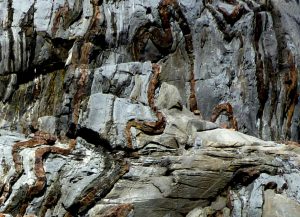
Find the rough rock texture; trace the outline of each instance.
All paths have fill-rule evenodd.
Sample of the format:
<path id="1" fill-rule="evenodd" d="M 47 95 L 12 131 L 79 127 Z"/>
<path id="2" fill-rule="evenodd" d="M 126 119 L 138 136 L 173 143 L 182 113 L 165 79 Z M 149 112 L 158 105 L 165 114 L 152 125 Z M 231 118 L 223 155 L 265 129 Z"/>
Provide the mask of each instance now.
<path id="1" fill-rule="evenodd" d="M 174 85 L 182 98 L 181 104 L 192 111 L 200 111 L 204 119 L 210 120 L 216 107 L 221 104 L 229 104 L 237 123 L 236 128 L 245 133 L 269 140 L 300 140 L 299 119 L 300 119 L 299 94 L 300 37 L 300 9 L 298 1 L 205 1 L 189 0 L 99 1 L 57 0 L 53 1 L 37 0 L 16 1 L 12 0 L 2 0 L 0 4 L 0 35 L 0 69 L 1 127 L 29 133 L 31 128 L 38 129 L 38 119 L 44 116 L 54 116 L 51 121 L 56 123 L 56 133 L 64 135 L 68 130 L 75 130 L 82 101 L 87 101 L 89 96 L 99 92 L 121 98 L 129 99 L 147 106 L 147 87 L 151 75 L 148 62 L 157 63 L 160 68 L 157 89 L 164 88 L 163 83 Z M 223 126 L 233 127 L 226 122 L 227 117 L 222 115 L 215 120 Z"/>
<path id="2" fill-rule="evenodd" d="M 21 0 L 0 0 L 0 216 L 154 216 L 186 216 L 190 217 L 203 216 L 280 216 L 284 212 L 291 216 L 297 216 L 300 204 L 299 184 L 300 142 L 300 45 L 300 5 L 298 0 L 282 1 L 270 0 L 266 1 L 148 0 Z"/>

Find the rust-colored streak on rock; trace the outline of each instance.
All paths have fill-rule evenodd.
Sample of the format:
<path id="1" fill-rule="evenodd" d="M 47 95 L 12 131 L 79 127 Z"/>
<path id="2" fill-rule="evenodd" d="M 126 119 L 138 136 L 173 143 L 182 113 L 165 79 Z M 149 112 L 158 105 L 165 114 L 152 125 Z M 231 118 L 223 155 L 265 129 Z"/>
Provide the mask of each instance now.
<path id="1" fill-rule="evenodd" d="M 44 156 L 49 153 L 67 155 L 73 150 L 76 144 L 76 140 L 70 140 L 69 147 L 65 149 L 60 147 L 52 146 L 55 142 L 57 138 L 50 134 L 38 131 L 31 140 L 23 142 L 19 142 L 14 145 L 12 152 L 13 158 L 15 165 L 16 174 L 12 178 L 11 182 L 6 184 L 1 198 L 3 203 L 9 195 L 10 189 L 6 189 L 13 185 L 18 179 L 22 173 L 23 167 L 21 156 L 19 154 L 20 150 L 26 148 L 32 148 L 43 145 L 49 145 L 51 146 L 41 147 L 36 149 L 35 154 L 35 163 L 34 170 L 36 178 L 34 185 L 30 187 L 26 193 L 26 201 L 23 202 L 19 208 L 17 216 L 24 216 L 25 213 L 30 201 L 36 196 L 44 189 L 46 182 L 46 178 L 44 169 L 43 160 Z"/>
<path id="2" fill-rule="evenodd" d="M 134 209 L 134 206 L 131 204 L 121 204 L 116 206 L 115 206 L 111 208 L 106 211 L 104 212 L 106 213 L 101 214 L 101 217 L 127 217 L 130 212 Z"/>
<path id="3" fill-rule="evenodd" d="M 8 197 L 10 193 L 11 189 L 11 186 L 18 180 L 21 175 L 23 171 L 23 167 L 22 158 L 19 153 L 21 149 L 27 148 L 31 148 L 42 145 L 48 144 L 52 144 L 56 141 L 56 137 L 51 135 L 50 134 L 39 131 L 35 133 L 34 137 L 30 140 L 22 142 L 19 142 L 14 145 L 12 149 L 12 153 L 15 169 L 15 173 L 9 182 L 7 182 L 4 186 L 2 194 L 0 198 L 0 204 L 4 203 Z"/>
<path id="4" fill-rule="evenodd" d="M 33 186 L 30 186 L 26 196 L 27 202 L 22 205 L 22 207 L 19 212 L 20 215 L 23 216 L 28 206 L 29 201 L 31 200 L 41 192 L 42 192 L 46 184 L 46 177 L 43 162 L 44 156 L 49 153 L 56 154 L 64 155 L 65 156 L 69 154 L 74 148 L 76 144 L 76 140 L 70 140 L 68 148 L 64 148 L 53 146 L 49 146 L 38 148 L 35 152 L 35 163 L 34 170 L 36 178 L 36 180 Z"/>
<path id="5" fill-rule="evenodd" d="M 80 205 L 81 207 L 84 206 L 86 207 L 87 206 L 94 200 L 95 196 L 98 191 L 99 190 L 95 188 L 91 188 L 93 189 L 89 191 L 80 201 Z"/>
<path id="6" fill-rule="evenodd" d="M 130 133 L 131 127 L 133 127 L 132 121 L 129 121 L 126 126 L 125 131 L 125 135 L 127 142 L 127 146 L 130 150 L 131 149 L 133 148 L 132 144 L 131 131 Z"/>
<path id="7" fill-rule="evenodd" d="M 149 105 L 150 107 L 153 111 L 157 111 L 157 109 L 155 105 L 155 91 L 158 85 L 159 81 L 160 70 L 161 70 L 160 66 L 157 64 L 152 64 L 153 74 L 152 78 L 149 83 L 148 88 L 147 96 Z"/>
<path id="8" fill-rule="evenodd" d="M 67 1 L 66 1 L 64 6 L 60 7 L 57 11 L 53 20 L 53 25 L 51 30 L 53 34 L 54 35 L 55 35 L 59 28 L 60 21 L 66 17 L 69 10 L 69 6 Z"/>
<path id="9" fill-rule="evenodd" d="M 170 21 L 170 13 L 168 9 L 168 7 L 174 6 L 174 1 L 172 0 L 162 0 L 159 5 L 158 8 L 158 9 L 162 23 L 163 30 L 164 29 L 169 29 L 171 28 Z"/>
<path id="10" fill-rule="evenodd" d="M 156 46 L 160 48 L 160 50 L 169 49 L 170 49 L 173 43 L 173 41 L 172 32 L 170 28 L 166 29 L 163 31 L 156 27 L 152 27 L 149 31 L 150 31 L 150 34 L 149 35 L 151 40 L 155 45 Z"/>
<path id="11" fill-rule="evenodd" d="M 185 48 L 187 52 L 189 57 L 190 71 L 190 86 L 189 107 L 192 112 L 196 111 L 198 109 L 196 97 L 196 93 L 195 88 L 196 84 L 194 72 L 194 64 L 193 47 L 193 43 L 191 31 L 187 21 L 180 7 L 180 6 L 176 0 L 163 0 L 159 2 L 158 10 L 160 17 L 162 23 L 161 28 L 147 24 L 139 28 L 134 36 L 133 41 L 132 52 L 134 59 L 139 60 L 140 58 L 140 54 L 144 49 L 149 38 L 154 44 L 162 54 L 167 55 L 171 52 L 171 48 L 173 43 L 173 39 L 171 21 L 172 17 L 179 25 L 184 37 L 185 41 Z"/>
<path id="12" fill-rule="evenodd" d="M 184 36 L 190 34 L 190 29 L 186 19 L 183 13 L 182 12 L 177 0 L 162 0 L 159 5 L 158 7 L 160 15 L 162 22 L 162 27 L 165 29 L 171 28 L 170 19 L 172 17 L 177 21 L 182 31 Z M 173 14 L 170 10 L 170 6 L 171 6 L 177 15 L 177 16 Z"/>
<path id="13" fill-rule="evenodd" d="M 91 50 L 93 46 L 94 45 L 90 42 L 86 42 L 82 45 L 81 50 L 80 60 L 79 61 L 80 65 L 88 65 L 89 63 L 89 57 Z"/>
<path id="14" fill-rule="evenodd" d="M 81 48 L 81 53 L 79 61 L 79 64 L 80 76 L 77 82 L 77 90 L 74 96 L 73 101 L 73 122 L 76 126 L 77 122 L 78 124 L 80 105 L 81 101 L 82 101 L 86 94 L 86 86 L 88 79 L 88 69 L 89 57 L 91 50 L 93 46 L 92 43 L 88 42 L 86 44 L 85 42 Z"/>
<path id="15" fill-rule="evenodd" d="M 300 147 L 300 143 L 298 143 L 294 141 L 280 141 L 280 143 L 282 143 L 288 146 L 293 146 Z"/>
<path id="16" fill-rule="evenodd" d="M 134 127 L 149 135 L 157 135 L 162 134 L 165 128 L 166 122 L 165 118 L 161 112 L 159 112 L 155 104 L 155 91 L 158 86 L 159 81 L 158 80 L 160 72 L 160 66 L 157 64 L 152 64 L 153 74 L 148 86 L 147 96 L 148 100 L 148 103 L 151 109 L 156 113 L 157 121 L 153 122 L 142 121 L 134 120 L 129 121 L 126 126 L 125 131 L 125 135 L 127 139 L 127 147 L 131 149 L 133 148 L 132 146 L 131 131 L 130 133 L 131 127 Z"/>
<path id="17" fill-rule="evenodd" d="M 91 18 L 90 17 L 90 22 L 88 27 L 83 37 L 86 42 L 92 41 L 93 43 L 97 44 L 99 43 L 94 41 L 96 41 L 100 38 L 97 38 L 102 35 L 103 36 L 105 35 L 106 29 L 107 28 L 106 25 L 103 25 L 102 18 L 103 14 L 101 14 L 101 6 L 103 1 L 101 0 L 91 0 L 90 3 L 92 4 L 93 10 L 93 14 Z M 104 44 L 101 45 L 103 45 L 107 42 L 99 42 Z"/>
<path id="18" fill-rule="evenodd" d="M 144 49 L 149 38 L 151 37 L 149 32 L 147 28 L 144 26 L 143 26 L 139 28 L 138 29 L 136 33 L 133 38 L 133 42 L 131 50 L 132 54 L 134 60 L 140 60 L 140 54 Z"/>
<path id="19" fill-rule="evenodd" d="M 77 90 L 74 96 L 73 101 L 73 123 L 76 125 L 78 122 L 79 116 L 80 104 L 85 95 L 86 91 L 85 90 L 85 85 L 84 85 L 87 81 L 88 74 L 88 70 L 83 68 L 80 68 L 80 77 L 77 84 Z"/>
<path id="20" fill-rule="evenodd" d="M 58 147 L 52 146 L 42 147 L 36 150 L 35 153 L 35 174 L 37 178 L 36 182 L 35 183 L 29 190 L 29 195 L 31 198 L 36 195 L 43 190 L 43 189 L 45 185 L 46 179 L 43 163 L 43 159 L 45 155 L 46 154 L 50 153 L 54 154 L 67 155 L 72 151 L 74 146 L 73 147 L 74 142 L 72 140 L 69 145 L 69 148 L 66 149 Z"/>
<path id="21" fill-rule="evenodd" d="M 224 18 L 227 22 L 228 23 L 232 25 L 242 17 L 242 16 L 245 12 L 245 10 L 243 6 L 239 4 L 237 5 L 236 5 L 231 13 L 227 13 L 229 12 L 225 9 L 221 7 L 218 7 L 218 10 L 223 14 Z"/>
<path id="22" fill-rule="evenodd" d="M 70 211 L 63 217 L 73 216 L 77 216 L 81 213 L 87 210 L 89 206 L 94 205 L 97 200 L 97 198 L 101 198 L 108 193 L 107 189 L 111 189 L 114 185 L 123 175 L 129 171 L 129 167 L 128 162 L 124 161 L 123 159 L 119 159 L 113 163 L 111 163 L 112 158 L 109 160 L 105 162 L 107 167 L 108 167 L 114 171 L 114 175 L 113 177 L 107 176 L 109 177 L 105 177 L 100 181 L 98 180 L 91 188 L 87 190 L 87 194 L 86 192 L 79 201 L 74 204 L 68 209 Z"/>
<path id="23" fill-rule="evenodd" d="M 96 31 L 99 24 L 99 22 L 101 15 L 99 8 L 99 4 L 100 0 L 91 0 L 91 4 L 93 5 L 93 16 L 92 18 L 88 29 L 90 30 L 88 31 L 87 32 L 88 36 L 90 33 L 90 31 Z"/>
<path id="24" fill-rule="evenodd" d="M 194 72 L 194 65 L 193 48 L 193 44 L 191 32 L 190 28 L 186 19 L 184 15 L 181 10 L 180 6 L 176 0 L 164 0 L 160 2 L 159 8 L 159 12 L 161 17 L 163 29 L 168 30 L 171 28 L 170 21 L 171 16 L 174 16 L 174 19 L 177 21 L 184 36 L 185 40 L 185 47 L 189 57 L 190 70 L 190 87 L 189 106 L 191 111 L 193 112 L 197 110 L 198 109 L 196 97 L 196 93 L 195 88 L 196 84 Z M 177 16 L 172 14 L 169 9 L 171 5 Z M 170 36 L 172 37 L 172 33 L 170 32 Z"/>
<path id="25" fill-rule="evenodd" d="M 195 90 L 196 86 L 196 82 L 194 76 L 193 68 L 192 68 L 190 84 L 190 90 L 189 103 L 190 109 L 193 113 L 194 112 L 198 109 L 196 96 L 196 92 Z"/>
<path id="26" fill-rule="evenodd" d="M 36 177 L 36 181 L 34 185 L 35 186 L 31 186 L 28 193 L 30 198 L 31 198 L 35 195 L 36 195 L 44 188 L 45 180 L 46 180 L 45 173 L 43 166 L 43 155 L 51 151 L 51 147 L 43 147 L 38 149 L 35 152 L 35 166 L 34 168 Z"/>
<path id="27" fill-rule="evenodd" d="M 299 94 L 297 93 L 298 79 L 298 70 L 297 70 L 294 58 L 294 56 L 291 51 L 290 51 L 288 55 L 288 63 L 290 67 L 289 73 L 287 73 L 285 78 L 286 90 L 286 95 L 287 103 L 286 107 L 287 119 L 287 127 L 288 129 L 291 127 L 292 119 L 294 112 L 296 104 L 297 106 Z"/>
<path id="28" fill-rule="evenodd" d="M 260 50 L 259 42 L 263 31 L 262 29 L 263 25 L 261 14 L 256 14 L 255 19 L 255 23 L 256 23 L 255 27 L 254 42 L 256 53 L 256 70 L 255 72 L 257 84 L 257 90 L 259 103 L 259 107 L 257 117 L 259 119 L 263 118 L 262 117 L 265 105 L 268 98 L 269 84 L 268 86 L 268 82 L 265 81 L 264 71 L 265 73 L 264 63 L 262 59 L 262 56 L 259 50 Z"/>
<path id="29" fill-rule="evenodd" d="M 229 3 L 235 5 L 233 10 L 230 14 L 224 7 L 219 6 L 216 8 L 212 5 L 212 1 L 209 1 L 204 4 L 206 4 L 206 8 L 210 11 L 213 16 L 214 17 L 219 29 L 223 34 L 224 39 L 228 42 L 233 41 L 231 40 L 235 37 L 239 37 L 241 36 L 235 34 L 228 25 L 232 26 L 244 15 L 249 12 L 243 5 L 239 4 L 234 0 L 232 1 L 226 1 Z"/>
<path id="30" fill-rule="evenodd" d="M 63 216 L 66 217 L 72 217 L 74 216 L 70 213 L 68 212 Z"/>
<path id="31" fill-rule="evenodd" d="M 210 119 L 211 122 L 215 122 L 222 113 L 224 112 L 226 116 L 227 116 L 230 123 L 230 128 L 237 130 L 238 130 L 238 126 L 236 118 L 233 115 L 233 111 L 232 107 L 230 103 L 222 103 L 224 104 L 220 104 L 214 107 L 211 118 Z M 225 128 L 227 128 L 226 126 Z"/>

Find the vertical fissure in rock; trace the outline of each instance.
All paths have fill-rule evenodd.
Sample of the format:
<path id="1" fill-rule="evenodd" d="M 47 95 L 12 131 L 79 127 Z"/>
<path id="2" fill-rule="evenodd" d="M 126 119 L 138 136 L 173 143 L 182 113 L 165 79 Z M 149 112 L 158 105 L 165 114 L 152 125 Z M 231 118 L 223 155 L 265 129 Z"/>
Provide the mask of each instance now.
<path id="1" fill-rule="evenodd" d="M 263 58 L 262 54 L 260 52 L 260 45 L 261 41 L 260 40 L 262 35 L 263 29 L 262 13 L 256 13 L 255 16 L 254 25 L 255 29 L 254 36 L 254 41 L 256 57 L 255 56 L 256 62 L 256 73 L 255 71 L 256 77 L 256 81 L 258 96 L 259 103 L 259 107 L 257 115 L 257 119 L 262 119 L 264 109 L 266 102 L 268 98 L 268 83 L 266 86 L 265 83 L 266 83 L 265 78 Z M 259 129 L 259 130 L 261 134 L 261 129 Z"/>

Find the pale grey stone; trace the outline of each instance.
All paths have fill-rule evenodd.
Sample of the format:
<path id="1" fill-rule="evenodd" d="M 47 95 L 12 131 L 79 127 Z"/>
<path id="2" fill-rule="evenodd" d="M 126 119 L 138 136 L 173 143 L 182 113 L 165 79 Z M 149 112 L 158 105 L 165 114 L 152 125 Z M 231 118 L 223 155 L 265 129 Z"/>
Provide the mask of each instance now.
<path id="1" fill-rule="evenodd" d="M 280 216 L 296 217 L 299 215 L 300 209 L 300 204 L 293 200 L 283 195 L 274 193 L 274 191 L 272 190 L 268 190 L 264 192 L 264 194 L 265 202 L 263 208 L 263 212 L 262 217 L 282 217 Z"/>
<path id="2" fill-rule="evenodd" d="M 41 131 L 46 132 L 52 134 L 54 134 L 56 129 L 57 119 L 56 117 L 50 116 L 43 116 L 38 119 L 38 129 Z"/>

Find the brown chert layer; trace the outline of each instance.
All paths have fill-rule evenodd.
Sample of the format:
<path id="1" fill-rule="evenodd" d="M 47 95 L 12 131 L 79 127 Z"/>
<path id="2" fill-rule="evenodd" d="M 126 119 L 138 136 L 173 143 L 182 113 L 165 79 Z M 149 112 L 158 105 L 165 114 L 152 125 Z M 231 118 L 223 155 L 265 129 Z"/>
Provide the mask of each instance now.
<path id="1" fill-rule="evenodd" d="M 31 148 L 42 145 L 50 144 L 54 144 L 55 140 L 56 142 L 56 137 L 44 132 L 36 132 L 33 138 L 30 140 L 23 142 L 19 142 L 14 145 L 12 149 L 12 153 L 15 169 L 15 173 L 8 183 L 7 182 L 4 186 L 2 194 L 0 198 L 0 204 L 4 203 L 8 197 L 11 191 L 11 187 L 19 178 L 23 172 L 23 165 L 21 156 L 19 154 L 20 150 L 26 148 Z"/>
<path id="2" fill-rule="evenodd" d="M 78 123 L 80 105 L 87 93 L 88 86 L 87 84 L 89 76 L 89 70 L 90 56 L 95 44 L 89 41 L 91 40 L 90 36 L 96 37 L 94 36 L 101 33 L 100 23 L 99 22 L 101 15 L 99 7 L 102 1 L 98 0 L 91 1 L 93 8 L 93 14 L 90 23 L 86 32 L 83 37 L 76 40 L 72 50 L 72 57 L 71 61 L 72 65 L 68 67 L 70 71 L 74 71 L 78 67 L 80 71 L 80 75 L 76 83 L 76 91 L 73 98 L 72 103 L 72 118 L 71 123 L 76 126 Z M 58 25 L 62 17 L 65 22 L 74 22 L 79 15 L 82 11 L 82 4 L 80 1 L 75 3 L 74 11 L 70 10 L 68 3 L 65 3 L 65 6 L 59 9 L 54 20 L 58 22 Z M 53 34 L 55 34 L 57 30 L 56 29 L 52 30 Z M 70 129 L 68 131 L 72 131 L 75 129 Z M 54 28 L 57 25 L 53 25 Z M 74 131 L 70 135 L 75 133 Z"/>
<path id="3" fill-rule="evenodd" d="M 50 1 L 40 0 L 30 1 L 3 0 L 0 4 L 5 5 L 0 11 L 3 30 L 0 42 L 0 148 L 5 154 L 0 155 L 1 169 L 5 175 L 0 174 L 0 206 L 5 215 L 20 216 L 31 213 L 37 216 L 86 216 L 100 211 L 102 216 L 189 216 L 210 204 L 211 208 L 218 206 L 225 207 L 211 211 L 210 216 L 246 215 L 256 211 L 265 213 L 266 202 L 263 190 L 272 189 L 282 196 L 299 201 L 298 189 L 299 171 L 299 144 L 284 140 L 299 140 L 299 39 L 296 34 L 300 31 L 299 19 L 300 9 L 297 1 L 211 1 L 164 0 L 139 2 L 135 1 Z M 24 139 L 23 135 L 8 132 L 8 137 L 2 134 L 2 129 L 16 130 L 28 134 L 36 130 L 43 130 L 58 134 L 60 141 L 37 134 L 31 140 L 14 144 L 17 139 Z M 221 127 L 237 129 L 272 142 L 263 141 L 232 130 L 219 129 L 216 125 L 198 118 L 203 113 L 203 119 L 221 122 Z M 78 137 L 77 150 L 72 151 L 73 146 L 62 148 L 62 139 L 68 130 L 65 140 Z M 148 61 L 153 62 L 153 72 L 149 74 Z M 284 182 L 286 190 L 277 190 Z M 138 114 L 135 120 L 125 117 Z M 26 177 L 34 177 L 27 182 Z M 7 153 L 6 147 L 13 153 Z"/>
<path id="4" fill-rule="evenodd" d="M 233 110 L 231 104 L 229 103 L 224 103 L 216 106 L 215 107 L 213 110 L 210 121 L 213 122 L 215 122 L 222 113 L 226 113 L 225 114 L 228 118 L 230 125 L 230 127 L 225 126 L 225 128 L 231 128 L 237 130 L 238 130 L 238 124 L 236 119 L 233 114 Z"/>
<path id="5" fill-rule="evenodd" d="M 79 70 L 80 74 L 77 80 L 76 81 L 76 91 L 72 101 L 72 122 L 75 126 L 78 124 L 80 105 L 82 101 L 86 96 L 87 90 L 87 84 L 89 76 L 89 56 L 93 47 L 93 44 L 89 42 L 84 42 L 82 46 L 79 48 L 80 50 L 79 52 L 73 51 L 74 55 L 74 58 L 72 54 L 72 60 L 73 64 L 70 69 L 75 71 L 74 65 L 75 66 L 79 66 L 78 70 Z"/>
<path id="6" fill-rule="evenodd" d="M 28 206 L 30 201 L 35 197 L 39 195 L 43 190 L 45 186 L 46 182 L 46 178 L 44 169 L 43 160 L 45 155 L 49 153 L 64 155 L 68 155 L 74 149 L 76 142 L 76 140 L 70 140 L 69 144 L 69 148 L 66 149 L 58 147 L 53 146 L 49 146 L 38 148 L 35 152 L 35 165 L 34 169 L 35 171 L 36 181 L 32 187 L 31 185 L 26 193 L 26 203 L 22 204 L 18 214 L 20 217 L 24 215 Z"/>
<path id="7" fill-rule="evenodd" d="M 77 140 L 70 140 L 69 144 L 69 148 L 64 149 L 59 147 L 51 146 L 43 146 L 42 145 L 52 145 L 56 142 L 56 137 L 51 135 L 47 133 L 37 131 L 31 140 L 23 142 L 16 143 L 13 147 L 12 153 L 15 166 L 16 173 L 9 184 L 8 182 L 5 186 L 1 198 L 3 204 L 9 195 L 11 190 L 7 188 L 15 183 L 23 172 L 23 165 L 22 160 L 19 154 L 20 149 L 29 148 L 33 148 L 38 146 L 42 147 L 36 149 L 35 154 L 35 164 L 34 169 L 36 180 L 33 186 L 29 186 L 29 188 L 26 194 L 26 201 L 20 205 L 17 216 L 24 216 L 25 213 L 30 201 L 36 196 L 43 191 L 46 183 L 46 178 L 44 169 L 43 160 L 44 156 L 49 153 L 67 155 L 74 149 Z M 10 210 L 6 210 L 6 212 L 10 212 Z"/>
<path id="8" fill-rule="evenodd" d="M 100 177 L 92 183 L 91 182 L 92 186 L 91 188 L 87 190 L 85 194 L 81 195 L 81 198 L 70 207 L 66 210 L 69 211 L 63 216 L 66 217 L 76 216 L 87 211 L 88 207 L 89 208 L 96 203 L 97 199 L 102 198 L 105 196 L 114 185 L 123 175 L 129 171 L 129 166 L 128 162 L 127 162 L 122 159 L 120 159 L 114 162 L 107 161 L 105 167 L 110 167 L 106 169 L 112 170 L 114 176 L 110 177 L 104 176 L 105 177 Z"/>
<path id="9" fill-rule="evenodd" d="M 226 9 L 222 8 L 223 7 L 218 7 L 218 10 L 222 13 L 224 17 L 227 22 L 228 23 L 232 25 L 241 18 L 244 13 L 245 13 L 245 9 L 244 8 L 241 4 L 237 4 L 234 8 L 234 10 L 230 13 L 227 12 Z"/>
<path id="10" fill-rule="evenodd" d="M 55 15 L 53 23 L 53 26 L 51 30 L 54 35 L 55 35 L 58 30 L 59 26 L 59 24 L 61 21 L 65 21 L 64 17 L 67 17 L 67 15 L 69 11 L 68 3 L 66 2 L 64 6 L 59 8 Z M 63 26 L 66 26 L 64 22 Z"/>
<path id="11" fill-rule="evenodd" d="M 291 51 L 290 51 L 288 55 L 288 63 L 290 66 L 289 72 L 287 73 L 285 78 L 286 90 L 287 106 L 286 104 L 287 122 L 287 128 L 290 129 L 292 122 L 292 118 L 294 113 L 295 107 L 298 103 L 298 97 L 300 96 L 298 92 L 297 93 L 298 81 L 298 72 L 297 67 L 295 63 L 294 58 L 295 58 Z"/>
<path id="12" fill-rule="evenodd" d="M 121 204 L 116 206 L 115 206 L 109 209 L 102 214 L 101 213 L 101 217 L 127 217 L 130 212 L 134 209 L 134 206 L 131 204 Z"/>
<path id="13" fill-rule="evenodd" d="M 159 82 L 159 76 L 161 71 L 161 67 L 157 64 L 152 64 L 153 75 L 149 83 L 148 88 L 147 94 L 148 102 L 149 105 L 151 109 L 155 112 L 157 111 L 157 108 L 155 104 L 155 91 L 158 86 Z"/>
<path id="14" fill-rule="evenodd" d="M 32 198 L 40 192 L 42 191 L 45 185 L 46 178 L 44 169 L 43 164 L 43 160 L 45 155 L 50 153 L 54 154 L 67 155 L 74 149 L 76 142 L 75 140 L 71 140 L 69 144 L 69 148 L 66 149 L 58 147 L 52 146 L 43 147 L 39 148 L 35 151 L 35 174 L 37 179 L 34 185 L 30 187 L 29 191 L 28 193 L 30 198 Z"/>
<path id="15" fill-rule="evenodd" d="M 161 53 L 167 55 L 171 53 L 171 49 L 173 42 L 171 19 L 172 17 L 178 23 L 183 34 L 185 41 L 185 48 L 188 54 L 190 67 L 190 85 L 189 108 L 192 112 L 198 109 L 196 97 L 195 84 L 196 86 L 194 71 L 194 66 L 193 43 L 191 31 L 188 23 L 184 15 L 181 10 L 180 6 L 176 0 L 162 0 L 159 4 L 158 9 L 160 17 L 162 24 L 161 28 L 156 27 L 151 24 L 147 24 L 139 28 L 134 37 L 133 42 L 132 52 L 134 59 L 139 60 L 140 58 L 140 54 L 144 49 L 149 37 L 151 40 Z"/>
<path id="16" fill-rule="evenodd" d="M 219 30 L 223 33 L 224 37 L 224 41 L 225 40 L 229 42 L 236 36 L 237 37 L 242 37 L 239 35 L 235 35 L 234 31 L 230 28 L 232 26 L 239 20 L 243 17 L 242 16 L 249 12 L 249 11 L 246 10 L 244 6 L 234 1 L 226 1 L 230 4 L 236 5 L 234 6 L 234 10 L 230 13 L 223 8 L 219 6 L 218 6 L 216 10 L 211 4 L 213 2 L 207 2 L 206 4 L 206 8 L 210 11 L 214 18 L 218 26 Z"/>
<path id="17" fill-rule="evenodd" d="M 157 135 L 162 134 L 165 128 L 166 122 L 164 115 L 160 112 L 158 110 L 155 104 L 155 91 L 158 86 L 159 80 L 158 80 L 160 72 L 160 66 L 157 64 L 152 64 L 152 69 L 153 75 L 149 83 L 147 93 L 148 103 L 151 109 L 156 113 L 157 121 L 153 122 L 140 121 L 136 120 L 132 120 L 127 123 L 125 131 L 126 136 L 127 140 L 127 147 L 131 149 L 133 148 L 132 146 L 131 131 L 130 133 L 131 127 L 134 127 L 149 135 Z"/>

